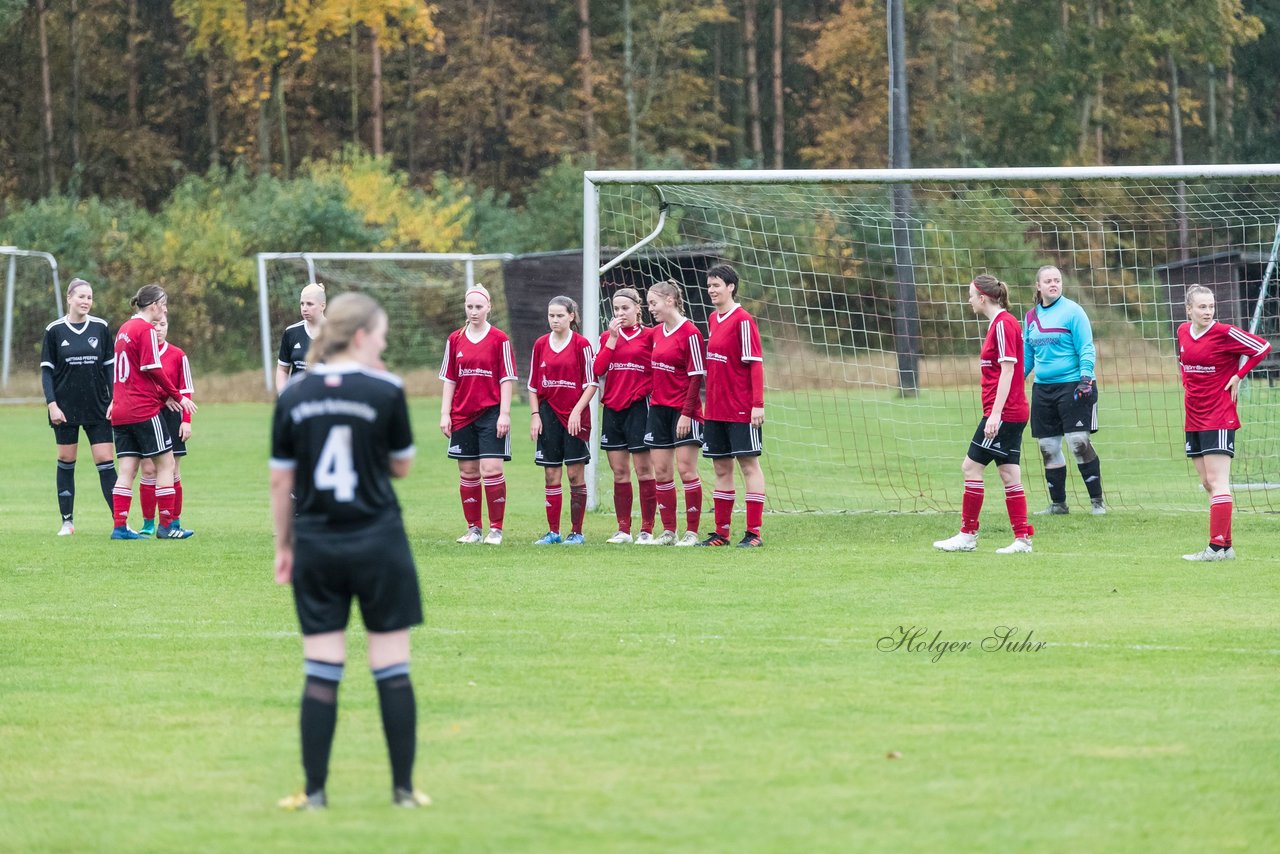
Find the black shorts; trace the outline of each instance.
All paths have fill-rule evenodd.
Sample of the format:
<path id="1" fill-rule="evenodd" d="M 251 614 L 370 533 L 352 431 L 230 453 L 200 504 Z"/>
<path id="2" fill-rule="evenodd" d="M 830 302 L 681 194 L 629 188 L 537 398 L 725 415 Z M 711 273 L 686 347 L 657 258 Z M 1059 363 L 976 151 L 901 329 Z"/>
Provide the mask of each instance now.
<path id="1" fill-rule="evenodd" d="M 703 455 L 710 459 L 722 458 L 753 457 L 762 455 L 763 441 L 762 428 L 753 426 L 748 422 L 733 422 L 712 420 L 708 419 L 703 426 Z"/>
<path id="2" fill-rule="evenodd" d="M 650 408 L 647 398 L 640 398 L 621 411 L 602 406 L 601 449 L 607 451 L 628 451 L 632 453 L 647 452 L 648 448 L 645 438 Z"/>
<path id="3" fill-rule="evenodd" d="M 1045 384 L 1034 382 L 1031 403 L 1031 433 L 1034 438 L 1061 436 L 1067 433 L 1082 432 L 1096 433 L 1098 429 L 1097 414 L 1098 389 L 1096 383 L 1092 394 L 1078 400 L 1074 398 L 1078 382 Z"/>
<path id="4" fill-rule="evenodd" d="M 145 421 L 113 426 L 114 440 L 117 458 L 129 456 L 148 458 L 158 456 L 171 450 L 174 444 L 160 412 Z"/>
<path id="5" fill-rule="evenodd" d="M 402 521 L 397 513 L 389 513 L 385 517 L 366 525 L 346 529 L 298 527 L 295 533 L 293 580 L 294 600 L 302 635 L 311 635 L 343 630 L 348 626 L 352 598 L 358 599 L 365 628 L 373 632 L 387 632 L 405 629 L 424 622 L 417 573 Z"/>
<path id="6" fill-rule="evenodd" d="M 182 422 L 182 413 L 173 411 L 166 408 L 161 410 L 160 415 L 170 435 L 172 442 L 172 451 L 175 457 L 187 455 L 186 443 L 180 439 L 180 426 Z"/>
<path id="7" fill-rule="evenodd" d="M 85 424 L 64 423 L 57 425 L 50 425 L 54 431 L 56 445 L 74 445 L 79 443 L 79 432 L 82 428 L 91 445 L 98 444 L 113 443 L 112 427 L 109 421 L 104 420 Z"/>
<path id="8" fill-rule="evenodd" d="M 973 437 L 967 454 L 968 458 L 984 466 L 992 462 L 1000 465 L 1019 464 L 1020 456 L 1023 432 L 1027 425 L 1023 422 L 1002 422 L 993 440 L 987 440 L 984 433 L 988 417 L 982 417 Z"/>
<path id="9" fill-rule="evenodd" d="M 649 406 L 649 423 L 644 435 L 644 443 L 651 448 L 674 448 L 684 445 L 693 445 L 702 446 L 702 422 L 695 418 L 689 428 L 689 434 L 682 439 L 676 437 L 676 425 L 680 420 L 680 410 L 672 406 L 655 406 Z"/>
<path id="10" fill-rule="evenodd" d="M 510 431 L 506 437 L 498 437 L 496 430 L 500 410 L 500 406 L 492 406 L 484 411 L 472 422 L 454 431 L 449 439 L 448 458 L 458 460 L 499 459 L 511 461 L 510 444 Z"/>
<path id="11" fill-rule="evenodd" d="M 570 435 L 548 403 L 541 401 L 539 407 L 542 431 L 537 440 L 535 460 L 537 465 L 545 467 L 556 467 L 573 464 L 583 464 L 590 461 L 589 447 L 586 441 Z"/>
<path id="12" fill-rule="evenodd" d="M 1225 429 L 1221 430 L 1186 431 L 1186 457 L 1194 458 L 1212 454 L 1221 454 L 1234 458 L 1235 430 Z"/>

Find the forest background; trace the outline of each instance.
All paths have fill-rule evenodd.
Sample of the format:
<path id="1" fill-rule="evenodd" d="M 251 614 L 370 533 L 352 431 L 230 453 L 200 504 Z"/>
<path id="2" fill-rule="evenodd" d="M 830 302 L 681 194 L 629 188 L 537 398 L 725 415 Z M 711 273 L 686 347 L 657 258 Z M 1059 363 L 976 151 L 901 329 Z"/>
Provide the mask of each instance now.
<path id="1" fill-rule="evenodd" d="M 581 246 L 581 173 L 584 168 L 882 167 L 888 165 L 888 74 L 885 4 L 855 0 L 444 0 L 431 4 L 403 0 L 0 0 L 0 44 L 8 70 L 0 81 L 0 242 L 52 252 L 65 272 L 99 283 L 99 314 L 123 318 L 127 294 L 153 280 L 183 295 L 174 333 L 205 368 L 250 368 L 259 355 L 214 347 L 231 325 L 256 321 L 253 253 L 290 250 L 531 252 Z M 1280 26 L 1280 0 L 905 0 L 913 167 L 1269 162 L 1279 143 L 1280 78 L 1266 52 Z"/>

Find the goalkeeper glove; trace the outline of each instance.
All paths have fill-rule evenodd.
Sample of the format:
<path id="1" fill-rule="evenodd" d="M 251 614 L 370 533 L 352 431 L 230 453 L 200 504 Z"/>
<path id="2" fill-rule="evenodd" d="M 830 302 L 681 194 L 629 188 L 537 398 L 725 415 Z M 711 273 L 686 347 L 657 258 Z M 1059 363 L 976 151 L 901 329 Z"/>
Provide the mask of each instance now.
<path id="1" fill-rule="evenodd" d="M 1078 401 L 1082 398 L 1088 398 L 1094 394 L 1094 378 L 1082 375 L 1074 393 L 1074 399 Z"/>

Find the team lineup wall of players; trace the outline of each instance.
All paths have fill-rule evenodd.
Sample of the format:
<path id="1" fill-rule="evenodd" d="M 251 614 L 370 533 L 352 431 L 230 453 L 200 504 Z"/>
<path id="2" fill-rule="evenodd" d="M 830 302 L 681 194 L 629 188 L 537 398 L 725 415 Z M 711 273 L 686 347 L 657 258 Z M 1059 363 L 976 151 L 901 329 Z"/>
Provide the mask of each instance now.
<path id="1" fill-rule="evenodd" d="M 764 360 L 757 322 L 737 301 L 739 277 L 729 264 L 709 268 L 705 286 L 713 308 L 705 335 L 685 314 L 682 287 L 672 280 L 653 282 L 643 295 L 629 287 L 614 292 L 611 318 L 596 347 L 579 332 L 579 307 L 569 296 L 554 297 L 547 307 L 548 331 L 532 347 L 527 389 L 534 462 L 543 469 L 547 528 L 535 545 L 583 544 L 592 398 L 601 395 L 601 448 L 612 471 L 616 528 L 606 543 L 711 547 L 733 545 L 730 528 L 740 472 L 745 500 L 745 530 L 738 547 L 760 547 L 765 491 L 763 470 Z M 74 532 L 75 466 L 80 428 L 88 437 L 102 492 L 114 517 L 112 539 L 186 539 L 195 532 L 183 527 L 180 462 L 191 434 L 194 388 L 187 356 L 167 339 L 167 297 L 158 285 L 144 286 L 131 301 L 138 312 L 112 337 L 106 321 L 93 316 L 91 284 L 75 278 L 67 288 L 68 313 L 47 326 L 42 349 L 42 382 L 57 447 L 56 484 L 63 536 Z M 1074 460 L 1096 516 L 1106 514 L 1101 461 L 1092 436 L 1098 431 L 1096 353 L 1088 315 L 1065 294 L 1061 270 L 1048 264 L 1036 272 L 1032 307 L 1021 324 L 1009 311 L 1009 286 L 988 275 L 977 276 L 969 286 L 969 305 L 990 324 L 979 354 L 982 417 L 961 463 L 964 481 L 960 533 L 933 545 L 948 552 L 976 550 L 986 465 L 995 461 L 1015 539 L 996 553 L 1030 553 L 1034 534 L 1021 481 L 1021 436 L 1029 423 L 1044 469 L 1050 503 L 1035 515 L 1066 515 L 1067 455 Z M 457 543 L 500 545 L 504 540 L 505 463 L 511 460 L 511 403 L 517 381 L 516 358 L 509 336 L 489 323 L 490 294 L 477 284 L 464 293 L 465 325 L 449 335 L 439 376 L 443 384 L 440 427 L 459 472 L 459 496 L 465 528 Z M 1213 291 L 1196 285 L 1186 289 L 1186 320 L 1176 332 L 1184 396 L 1186 449 L 1210 498 L 1209 542 L 1187 560 L 1210 561 L 1232 559 L 1230 467 L 1234 453 L 1239 381 L 1271 351 L 1266 340 L 1216 319 Z M 277 362 L 277 390 L 282 392 L 316 363 L 312 345 L 326 322 L 326 290 L 314 282 L 300 292 L 300 320 L 283 331 Z M 701 535 L 704 496 L 698 456 L 713 460 L 713 531 Z M 140 473 L 141 529 L 128 527 L 135 478 Z M 569 495 L 568 531 L 562 522 L 566 478 Z M 633 509 L 639 498 L 639 531 L 633 531 Z M 678 520 L 679 493 L 683 493 L 684 523 Z M 655 325 L 642 323 L 646 307 Z"/>

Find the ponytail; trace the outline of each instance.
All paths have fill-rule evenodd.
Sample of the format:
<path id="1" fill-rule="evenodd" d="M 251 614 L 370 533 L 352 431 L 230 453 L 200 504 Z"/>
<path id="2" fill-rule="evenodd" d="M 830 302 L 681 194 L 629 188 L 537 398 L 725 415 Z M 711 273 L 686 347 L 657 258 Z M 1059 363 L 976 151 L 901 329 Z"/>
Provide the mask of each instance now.
<path id="1" fill-rule="evenodd" d="M 671 297 L 674 301 L 674 307 L 679 314 L 684 315 L 684 304 L 682 292 L 680 285 L 675 281 L 671 279 L 666 279 L 668 280 L 652 283 L 649 288 L 649 293 L 655 293 L 661 297 Z"/>
<path id="2" fill-rule="evenodd" d="M 378 318 L 385 313 L 376 300 L 362 293 L 348 292 L 336 297 L 326 313 L 325 322 L 308 349 L 307 362 L 308 370 L 349 348 L 357 331 L 361 329 L 372 330 Z"/>
<path id="3" fill-rule="evenodd" d="M 1008 293 L 1009 289 L 1006 283 L 989 274 L 981 274 L 973 279 L 972 284 L 980 293 L 995 301 L 1005 310 L 1009 309 Z"/>

